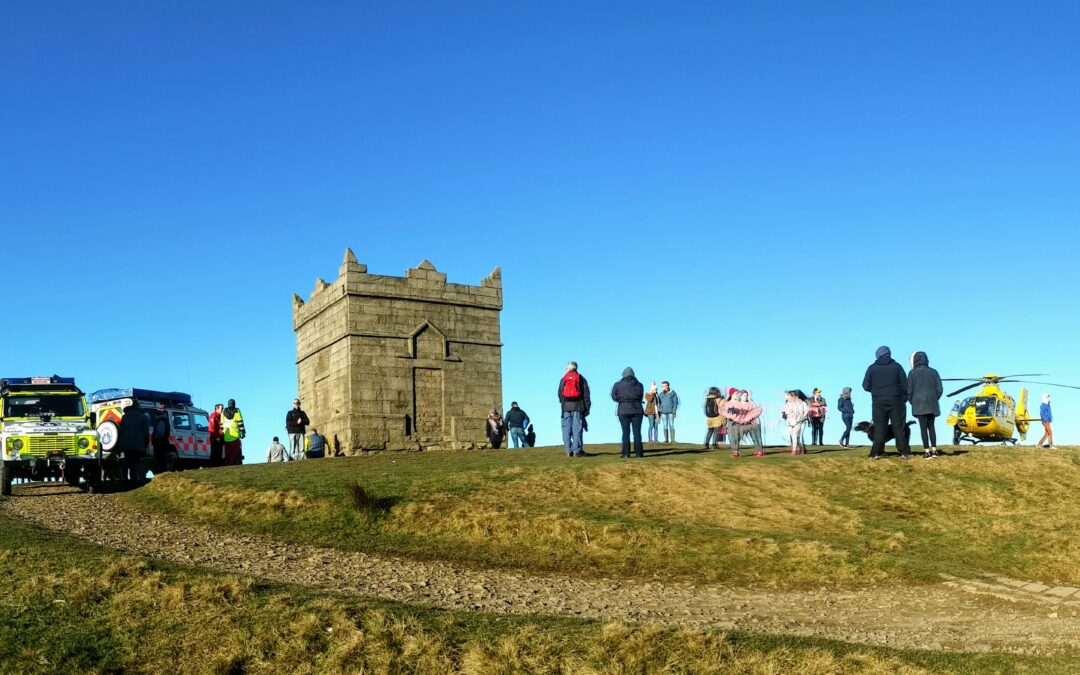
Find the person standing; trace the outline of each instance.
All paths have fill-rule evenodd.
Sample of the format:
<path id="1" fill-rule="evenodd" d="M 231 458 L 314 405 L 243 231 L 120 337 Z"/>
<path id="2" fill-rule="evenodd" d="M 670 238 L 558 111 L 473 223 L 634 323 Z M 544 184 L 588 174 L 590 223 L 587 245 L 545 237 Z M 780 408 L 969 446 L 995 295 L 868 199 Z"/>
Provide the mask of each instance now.
<path id="1" fill-rule="evenodd" d="M 874 427 L 874 441 L 869 455 L 869 459 L 878 459 L 883 456 L 886 439 L 886 424 L 891 426 L 898 449 L 903 459 L 910 459 L 910 448 L 907 441 L 906 424 L 907 377 L 902 367 L 891 356 L 891 349 L 887 346 L 882 346 L 876 350 L 874 363 L 869 366 L 864 376 L 863 389 L 872 395 L 872 420 Z"/>
<path id="2" fill-rule="evenodd" d="M 236 406 L 234 399 L 229 399 L 227 405 L 222 412 L 222 428 L 224 444 L 224 465 L 237 465 L 243 462 L 242 450 L 242 440 L 246 435 L 242 413 Z"/>
<path id="3" fill-rule="evenodd" d="M 120 470 L 122 478 L 125 483 L 132 483 L 142 480 L 145 476 L 145 469 L 140 471 L 139 467 L 147 451 L 150 441 L 150 425 L 145 411 L 141 406 L 137 399 L 132 398 L 132 404 L 125 408 L 118 427 L 117 440 L 114 450 L 120 462 Z"/>
<path id="4" fill-rule="evenodd" d="M 703 449 L 707 450 L 711 447 L 720 448 L 721 432 L 725 421 L 720 411 L 724 401 L 720 389 L 716 387 L 709 387 L 703 406 L 706 422 L 706 432 Z"/>
<path id="5" fill-rule="evenodd" d="M 266 463 L 285 462 L 289 456 L 287 449 L 279 442 L 279 438 L 275 436 L 268 448 Z"/>
<path id="6" fill-rule="evenodd" d="M 505 436 L 505 423 L 498 409 L 494 407 L 490 409 L 489 414 L 486 420 L 486 433 L 491 449 L 500 449 L 503 440 Z"/>
<path id="7" fill-rule="evenodd" d="M 587 381 L 578 371 L 578 364 L 571 360 L 567 365 L 565 374 L 560 380 L 558 390 L 558 397 L 561 407 L 561 423 L 563 439 L 566 452 L 569 457 L 579 457 L 584 454 L 582 435 L 591 406 L 591 399 Z"/>
<path id="8" fill-rule="evenodd" d="M 911 405 L 911 413 L 918 421 L 920 428 L 924 450 L 923 459 L 930 459 L 940 456 L 936 444 L 935 418 L 941 414 L 939 400 L 943 393 L 943 385 L 938 371 L 930 367 L 926 352 L 918 351 L 912 354 L 911 361 L 912 367 L 908 375 L 908 399 Z"/>
<path id="9" fill-rule="evenodd" d="M 679 398 L 676 392 L 672 390 L 668 381 L 661 381 L 661 390 L 657 395 L 659 402 L 659 410 L 665 441 L 665 443 L 675 443 L 675 421 L 677 412 L 679 405 Z"/>
<path id="10" fill-rule="evenodd" d="M 845 448 L 850 447 L 850 436 L 854 418 L 854 407 L 851 398 L 851 387 L 844 387 L 841 395 L 838 401 L 837 408 L 840 411 L 842 420 L 845 426 L 845 430 L 839 442 L 840 446 Z"/>
<path id="11" fill-rule="evenodd" d="M 1044 434 L 1038 443 L 1038 447 L 1048 447 L 1051 449 L 1056 449 L 1053 439 L 1053 435 L 1051 426 L 1053 419 L 1050 398 L 1050 394 L 1047 393 L 1042 396 L 1042 402 L 1040 406 L 1040 419 L 1044 428 Z M 1043 445 L 1048 441 L 1048 446 Z"/>
<path id="12" fill-rule="evenodd" d="M 808 411 L 807 418 L 810 421 L 812 434 L 811 445 L 824 445 L 823 434 L 824 423 L 827 411 L 827 405 L 820 389 L 815 388 L 811 397 L 808 402 Z"/>
<path id="13" fill-rule="evenodd" d="M 528 447 L 526 436 L 526 429 L 530 423 L 527 415 L 519 406 L 517 402 L 511 402 L 511 408 L 506 414 L 504 418 L 506 428 L 508 431 L 509 438 L 514 448 Z"/>
<path id="14" fill-rule="evenodd" d="M 626 367 L 622 374 L 622 379 L 615 383 L 611 391 L 611 398 L 618 404 L 616 412 L 622 428 L 622 447 L 621 458 L 627 458 L 630 454 L 630 446 L 631 432 L 633 432 L 633 439 L 634 453 L 636 457 L 643 457 L 643 447 L 641 437 L 641 429 L 643 418 L 642 402 L 644 394 L 644 386 L 638 381 L 632 368 Z"/>
<path id="15" fill-rule="evenodd" d="M 800 390 L 790 390 L 785 393 L 786 401 L 782 408 L 782 418 L 786 423 L 788 427 L 791 445 L 790 455 L 805 454 L 806 450 L 802 443 L 803 428 L 807 419 L 810 408 L 806 400 L 805 394 Z"/>
<path id="16" fill-rule="evenodd" d="M 213 412 L 209 415 L 208 428 L 210 447 L 210 455 L 209 462 L 210 466 L 221 466 L 223 462 L 224 440 L 223 436 L 222 417 L 223 405 L 219 403 L 215 404 Z"/>
<path id="17" fill-rule="evenodd" d="M 644 414 L 645 418 L 648 422 L 648 442 L 653 443 L 658 442 L 659 412 L 657 397 L 657 386 L 655 382 L 651 382 L 649 391 L 644 394 L 644 399 L 645 403 Z"/>
<path id="18" fill-rule="evenodd" d="M 723 405 L 723 414 L 729 421 L 729 436 L 732 449 L 731 455 L 737 458 L 741 455 L 740 451 L 741 441 L 744 436 L 749 436 L 755 445 L 755 456 L 760 457 L 764 455 L 759 419 L 764 409 L 756 402 L 751 400 L 751 392 L 747 390 L 741 390 L 732 396 L 731 400 Z"/>
<path id="19" fill-rule="evenodd" d="M 297 397 L 293 402 L 293 408 L 287 412 L 285 423 L 287 432 L 289 436 L 289 447 L 286 451 L 286 457 L 290 460 L 301 460 L 304 455 L 304 438 L 306 431 L 306 427 L 310 424 L 310 420 L 301 407 L 301 402 Z"/>
<path id="20" fill-rule="evenodd" d="M 176 450 L 171 441 L 171 433 L 170 414 L 167 409 L 154 411 L 151 438 L 155 462 L 155 473 L 159 473 L 173 471 L 178 458 Z"/>

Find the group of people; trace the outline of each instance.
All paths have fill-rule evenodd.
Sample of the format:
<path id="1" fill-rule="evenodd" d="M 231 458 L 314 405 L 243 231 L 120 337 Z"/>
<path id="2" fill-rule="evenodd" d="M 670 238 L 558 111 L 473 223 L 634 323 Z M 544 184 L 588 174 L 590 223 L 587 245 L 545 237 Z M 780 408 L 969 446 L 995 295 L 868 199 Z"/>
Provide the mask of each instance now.
<path id="1" fill-rule="evenodd" d="M 514 448 L 531 447 L 535 445 L 536 436 L 534 428 L 528 416 L 516 401 L 511 403 L 511 407 L 504 417 L 496 407 L 491 408 L 485 424 L 486 435 L 491 448 L 499 449 L 508 435 Z"/>
<path id="2" fill-rule="evenodd" d="M 266 463 L 298 461 L 308 458 L 325 458 L 332 447 L 330 441 L 314 427 L 308 428 L 311 423 L 309 417 L 302 408 L 300 399 L 296 398 L 293 402 L 293 407 L 286 414 L 285 425 L 289 443 L 287 447 L 280 442 L 279 437 L 275 436 L 269 446 L 267 452 Z M 335 439 L 334 455 L 340 454 L 340 450 L 337 446 Z"/>

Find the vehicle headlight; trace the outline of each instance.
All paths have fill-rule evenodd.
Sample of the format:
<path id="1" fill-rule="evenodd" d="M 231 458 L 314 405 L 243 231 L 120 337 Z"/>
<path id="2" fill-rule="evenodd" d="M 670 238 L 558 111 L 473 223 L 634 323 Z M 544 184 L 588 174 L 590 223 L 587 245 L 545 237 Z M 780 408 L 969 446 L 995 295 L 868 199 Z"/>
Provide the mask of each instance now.
<path id="1" fill-rule="evenodd" d="M 90 445 L 90 440 L 85 437 L 81 437 L 78 441 L 78 447 L 82 450 L 86 450 Z"/>
<path id="2" fill-rule="evenodd" d="M 11 444 L 12 449 L 16 452 L 20 452 L 24 445 L 22 439 L 14 439 Z"/>

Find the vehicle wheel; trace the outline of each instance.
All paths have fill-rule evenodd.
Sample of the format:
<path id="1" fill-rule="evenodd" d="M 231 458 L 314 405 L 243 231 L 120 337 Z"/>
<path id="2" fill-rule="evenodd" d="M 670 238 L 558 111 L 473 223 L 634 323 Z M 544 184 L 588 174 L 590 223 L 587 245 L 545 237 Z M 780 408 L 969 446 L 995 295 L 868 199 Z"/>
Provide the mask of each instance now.
<path id="1" fill-rule="evenodd" d="M 959 428 L 954 426 L 953 435 L 953 445 L 959 446 L 961 441 L 961 432 Z"/>
<path id="2" fill-rule="evenodd" d="M 0 495 L 6 496 L 10 496 L 12 491 L 12 479 L 7 461 L 0 461 Z"/>
<path id="3" fill-rule="evenodd" d="M 118 427 L 112 420 L 103 422 L 96 428 L 99 436 L 99 443 L 102 450 L 110 453 L 116 445 L 118 440 Z"/>

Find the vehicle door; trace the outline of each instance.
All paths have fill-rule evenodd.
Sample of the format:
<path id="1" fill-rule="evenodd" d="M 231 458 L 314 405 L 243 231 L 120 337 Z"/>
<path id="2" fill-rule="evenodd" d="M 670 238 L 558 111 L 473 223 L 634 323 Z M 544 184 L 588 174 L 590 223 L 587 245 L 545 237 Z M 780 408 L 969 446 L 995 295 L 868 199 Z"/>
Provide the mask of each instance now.
<path id="1" fill-rule="evenodd" d="M 190 458 L 195 457 L 195 440 L 193 422 L 189 412 L 181 410 L 170 410 L 170 422 L 172 430 L 172 441 L 177 450 L 178 458 Z"/>
<path id="2" fill-rule="evenodd" d="M 191 412 L 194 420 L 194 456 L 201 459 L 209 460 L 210 450 L 210 441 L 208 413 L 200 410 Z"/>

